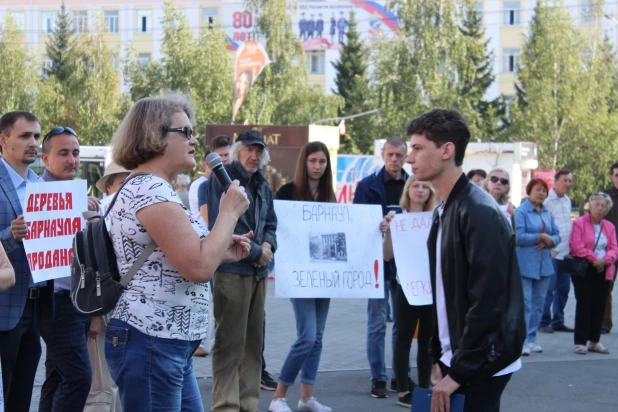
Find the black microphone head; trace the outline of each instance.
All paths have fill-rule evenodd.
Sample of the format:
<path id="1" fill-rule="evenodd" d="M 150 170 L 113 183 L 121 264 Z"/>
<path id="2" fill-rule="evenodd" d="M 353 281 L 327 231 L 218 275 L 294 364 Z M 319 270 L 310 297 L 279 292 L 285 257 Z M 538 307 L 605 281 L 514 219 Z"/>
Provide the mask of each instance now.
<path id="1" fill-rule="evenodd" d="M 222 160 L 219 154 L 215 153 L 216 152 L 212 152 L 207 155 L 205 159 L 207 166 L 211 169 L 213 169 L 217 167 L 222 165 Z"/>

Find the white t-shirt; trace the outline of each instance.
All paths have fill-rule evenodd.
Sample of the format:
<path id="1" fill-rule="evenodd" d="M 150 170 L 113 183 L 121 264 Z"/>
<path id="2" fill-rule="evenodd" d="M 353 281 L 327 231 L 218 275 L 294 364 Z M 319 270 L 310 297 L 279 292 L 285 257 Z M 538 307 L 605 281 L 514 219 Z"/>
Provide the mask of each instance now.
<path id="1" fill-rule="evenodd" d="M 208 179 L 204 176 L 200 176 L 190 185 L 189 190 L 189 203 L 191 214 L 193 215 L 194 219 L 198 221 L 202 226 L 206 227 L 205 221 L 204 221 L 199 209 L 198 196 L 198 191 L 200 184 L 206 181 Z"/>
<path id="2" fill-rule="evenodd" d="M 442 215 L 444 211 L 443 205 L 438 209 L 439 215 L 439 226 L 436 244 L 436 307 L 437 313 L 439 338 L 442 351 L 441 362 L 448 367 L 450 367 L 453 354 L 451 346 L 450 335 L 448 324 L 448 316 L 445 299 L 444 285 L 443 280 L 441 264 L 441 251 L 442 229 Z M 522 368 L 521 357 L 519 359 L 494 375 L 496 377 L 512 373 Z"/>
<path id="3" fill-rule="evenodd" d="M 156 248 L 131 281 L 117 303 L 111 317 L 128 323 L 145 334 L 162 338 L 195 341 L 206 337 L 208 325 L 209 283 L 199 284 L 192 282 L 181 276 L 165 257 L 160 248 Z M 111 211 L 111 226 L 110 235 L 114 248 L 121 277 L 125 275 L 134 261 L 153 240 L 136 218 L 135 213 L 144 207 L 163 202 L 176 202 L 184 209 L 188 219 L 202 240 L 209 232 L 194 219 L 167 181 L 152 175 L 134 177 L 117 195 L 119 197 Z"/>

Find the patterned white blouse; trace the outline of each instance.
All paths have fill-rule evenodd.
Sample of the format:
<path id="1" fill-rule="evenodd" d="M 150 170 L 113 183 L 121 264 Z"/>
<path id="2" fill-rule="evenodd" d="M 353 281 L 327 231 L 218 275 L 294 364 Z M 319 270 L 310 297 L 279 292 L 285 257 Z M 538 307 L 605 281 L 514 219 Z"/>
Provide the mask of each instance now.
<path id="1" fill-rule="evenodd" d="M 208 283 L 194 283 L 181 276 L 165 257 L 160 248 L 156 248 L 131 281 L 115 307 L 111 317 L 126 322 L 147 335 L 163 338 L 193 341 L 205 338 L 207 334 L 210 287 Z M 153 240 L 136 218 L 136 214 L 140 209 L 162 202 L 176 202 L 185 210 L 187 218 L 202 240 L 209 232 L 192 217 L 191 213 L 185 208 L 169 183 L 162 179 L 153 175 L 136 176 L 117 194 L 119 197 L 112 209 L 110 233 L 121 277 L 127 273 L 132 264 L 143 251 Z"/>

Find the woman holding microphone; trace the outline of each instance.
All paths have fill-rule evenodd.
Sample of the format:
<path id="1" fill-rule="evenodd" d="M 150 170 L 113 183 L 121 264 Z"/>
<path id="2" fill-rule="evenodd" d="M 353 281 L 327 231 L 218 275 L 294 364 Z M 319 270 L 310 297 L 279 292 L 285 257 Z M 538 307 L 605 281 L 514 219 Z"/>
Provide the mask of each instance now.
<path id="1" fill-rule="evenodd" d="M 121 277 L 125 275 L 133 263 L 153 241 L 157 246 L 128 285 L 112 313 L 105 340 L 105 353 L 112 377 L 119 387 L 123 411 L 203 411 L 203 405 L 193 370 L 192 356 L 208 329 L 208 282 L 220 263 L 241 260 L 249 254 L 249 234 L 235 237 L 233 231 L 239 218 L 248 209 L 248 199 L 236 180 L 222 197 L 219 216 L 210 234 L 186 209 L 170 184 L 175 176 L 194 167 L 197 142 L 192 129 L 193 109 L 189 101 L 181 96 L 172 95 L 158 98 L 144 98 L 135 103 L 123 120 L 112 140 L 113 159 L 119 165 L 133 172 L 126 178 L 127 184 L 116 194 L 118 198 L 109 215 L 111 219 L 110 233 Z"/>

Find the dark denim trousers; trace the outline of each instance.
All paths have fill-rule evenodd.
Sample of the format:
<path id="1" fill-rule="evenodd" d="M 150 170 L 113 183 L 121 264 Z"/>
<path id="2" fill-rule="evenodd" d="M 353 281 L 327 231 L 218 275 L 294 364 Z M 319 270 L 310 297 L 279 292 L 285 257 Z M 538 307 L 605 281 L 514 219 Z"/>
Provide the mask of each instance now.
<path id="1" fill-rule="evenodd" d="M 551 277 L 544 305 L 542 318 L 540 326 L 549 326 L 553 328 L 564 326 L 564 311 L 568 298 L 571 282 L 570 274 L 560 270 L 561 260 L 553 259 L 554 273 Z"/>
<path id="2" fill-rule="evenodd" d="M 146 335 L 128 324 L 113 318 L 108 325 L 105 341 L 105 353 L 112 378 L 118 384 L 123 411 L 160 412 L 188 411 L 203 412 L 202 400 L 194 373 L 192 356 L 201 341 L 189 341 L 159 338 Z"/>
<path id="3" fill-rule="evenodd" d="M 41 335 L 47 346 L 45 366 L 46 377 L 42 387 L 39 407 L 39 411 L 83 411 L 91 386 L 91 369 L 89 356 L 87 348 L 87 337 L 91 321 L 91 317 L 80 313 L 75 309 L 67 292 L 55 293 L 54 302 L 54 320 L 44 320 L 40 322 Z"/>

